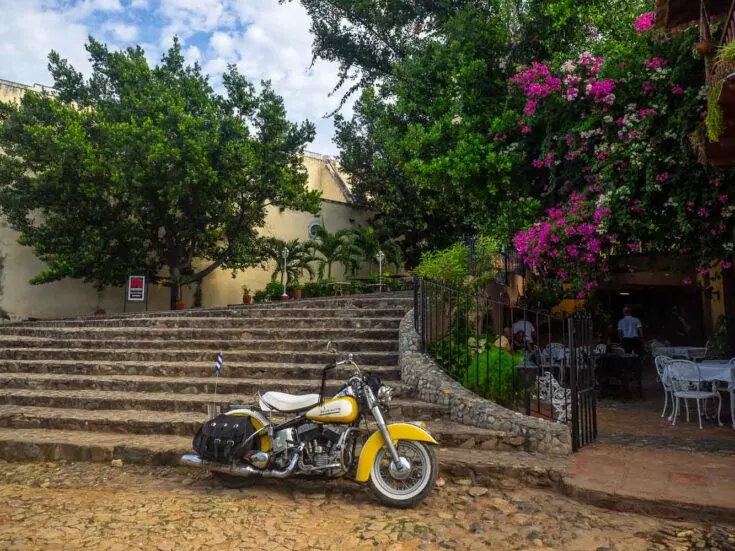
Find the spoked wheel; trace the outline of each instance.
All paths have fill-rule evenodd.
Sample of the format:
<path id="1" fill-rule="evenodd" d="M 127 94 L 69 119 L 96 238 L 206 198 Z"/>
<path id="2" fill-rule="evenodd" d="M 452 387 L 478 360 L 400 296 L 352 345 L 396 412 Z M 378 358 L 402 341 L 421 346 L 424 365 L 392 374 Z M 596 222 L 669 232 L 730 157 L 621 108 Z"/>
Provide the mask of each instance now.
<path id="1" fill-rule="evenodd" d="M 251 476 L 243 477 L 220 472 L 212 471 L 213 478 L 226 488 L 231 489 L 240 489 L 248 487 L 254 484 L 255 477 Z"/>
<path id="2" fill-rule="evenodd" d="M 371 489 L 384 504 L 395 507 L 404 508 L 411 507 L 425 499 L 432 490 L 438 474 L 437 461 L 434 447 L 423 442 L 411 441 L 399 441 L 396 447 L 399 455 L 408 465 L 408 469 L 402 470 L 397 469 L 387 448 L 381 449 L 376 456 L 372 469 L 369 482 Z"/>

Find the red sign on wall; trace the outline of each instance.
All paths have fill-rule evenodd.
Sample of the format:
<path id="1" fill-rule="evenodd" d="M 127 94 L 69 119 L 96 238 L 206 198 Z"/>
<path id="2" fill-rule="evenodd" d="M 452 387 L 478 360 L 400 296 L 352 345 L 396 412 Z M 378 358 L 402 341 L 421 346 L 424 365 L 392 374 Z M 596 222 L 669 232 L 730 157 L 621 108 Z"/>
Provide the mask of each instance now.
<path id="1" fill-rule="evenodd" d="M 129 301 L 145 301 L 145 276 L 129 276 L 127 299 Z"/>

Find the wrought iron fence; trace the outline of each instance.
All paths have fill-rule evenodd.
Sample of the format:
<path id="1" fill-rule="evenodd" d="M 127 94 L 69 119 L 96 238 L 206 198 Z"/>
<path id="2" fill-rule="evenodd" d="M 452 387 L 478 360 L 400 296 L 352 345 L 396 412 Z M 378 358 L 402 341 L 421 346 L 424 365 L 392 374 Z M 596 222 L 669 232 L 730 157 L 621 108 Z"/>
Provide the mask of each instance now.
<path id="1" fill-rule="evenodd" d="M 414 322 L 425 353 L 433 357 L 442 370 L 469 389 L 508 408 L 570 424 L 576 449 L 596 436 L 594 366 L 589 316 L 563 317 L 512 305 L 508 302 L 416 277 L 414 281 Z"/>

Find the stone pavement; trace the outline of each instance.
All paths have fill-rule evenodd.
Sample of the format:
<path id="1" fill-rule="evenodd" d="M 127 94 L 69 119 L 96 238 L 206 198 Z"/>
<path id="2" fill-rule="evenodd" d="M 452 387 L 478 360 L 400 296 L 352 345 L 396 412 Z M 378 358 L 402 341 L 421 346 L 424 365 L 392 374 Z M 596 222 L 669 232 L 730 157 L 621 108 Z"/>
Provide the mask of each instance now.
<path id="1" fill-rule="evenodd" d="M 671 517 L 709 518 L 735 519 L 735 456 L 725 456 L 706 453 L 685 452 L 666 449 L 647 449 L 601 445 L 591 445 L 574 455 L 564 480 L 565 491 L 569 494 L 585 501 L 619 509 L 632 510 Z"/>
<path id="2" fill-rule="evenodd" d="M 593 551 L 629 551 L 706 549 L 723 551 L 735 549 L 735 527 L 704 522 L 680 522 L 600 509 L 565 498 L 547 490 L 523 488 L 502 491 L 474 485 L 467 479 L 440 479 L 433 495 L 413 510 L 398 510 L 381 507 L 366 488 L 347 482 L 322 483 L 302 480 L 260 482 L 242 491 L 218 488 L 206 474 L 177 468 L 125 465 L 121 468 L 85 463 L 0 463 L 0 550 L 154 550 L 241 549 L 378 550 L 457 549 Z"/>

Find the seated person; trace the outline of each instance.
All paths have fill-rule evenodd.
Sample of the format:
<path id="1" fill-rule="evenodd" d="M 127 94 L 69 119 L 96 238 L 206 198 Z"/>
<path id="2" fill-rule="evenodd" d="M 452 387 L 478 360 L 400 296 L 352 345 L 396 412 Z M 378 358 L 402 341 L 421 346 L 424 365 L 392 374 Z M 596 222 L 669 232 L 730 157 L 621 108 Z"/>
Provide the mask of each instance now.
<path id="1" fill-rule="evenodd" d="M 533 325 L 529 321 L 525 320 L 519 320 L 512 324 L 512 330 L 514 335 L 520 332 L 524 333 L 525 337 L 531 342 L 535 342 L 535 329 Z"/>
<path id="2" fill-rule="evenodd" d="M 523 330 L 519 330 L 514 333 L 513 338 L 513 346 L 514 350 L 526 350 L 531 351 L 534 349 L 532 340 Z"/>
<path id="3" fill-rule="evenodd" d="M 503 330 L 503 334 L 499 336 L 494 342 L 494 346 L 501 348 L 509 352 L 513 352 L 513 337 L 512 332 L 510 327 L 505 327 Z"/>

